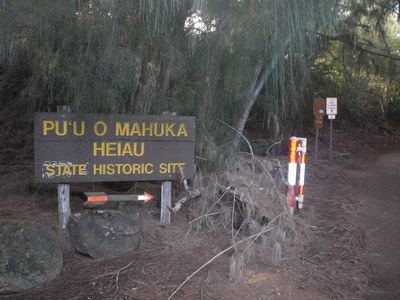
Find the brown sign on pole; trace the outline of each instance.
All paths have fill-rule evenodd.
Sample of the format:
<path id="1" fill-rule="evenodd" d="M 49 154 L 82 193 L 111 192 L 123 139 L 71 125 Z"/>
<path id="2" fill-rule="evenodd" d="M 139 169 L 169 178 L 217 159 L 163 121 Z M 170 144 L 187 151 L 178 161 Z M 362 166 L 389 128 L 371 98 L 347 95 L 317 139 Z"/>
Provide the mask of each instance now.
<path id="1" fill-rule="evenodd" d="M 321 116 L 315 116 L 315 127 L 318 128 L 322 128 L 323 126 L 323 117 Z"/>
<path id="2" fill-rule="evenodd" d="M 319 99 L 314 99 L 314 101 L 313 112 L 314 116 L 322 117 L 325 116 L 326 107 L 325 104 L 325 100 L 323 99 L 321 99 L 317 98 Z"/>
<path id="3" fill-rule="evenodd" d="M 195 143 L 195 118 L 179 116 L 142 116 L 120 115 L 80 114 L 56 113 L 37 113 L 35 117 L 35 138 L 34 142 L 35 154 L 35 182 L 81 182 L 116 181 L 176 180 L 180 178 L 180 166 L 184 169 L 186 177 L 192 178 L 195 173 L 194 155 Z"/>

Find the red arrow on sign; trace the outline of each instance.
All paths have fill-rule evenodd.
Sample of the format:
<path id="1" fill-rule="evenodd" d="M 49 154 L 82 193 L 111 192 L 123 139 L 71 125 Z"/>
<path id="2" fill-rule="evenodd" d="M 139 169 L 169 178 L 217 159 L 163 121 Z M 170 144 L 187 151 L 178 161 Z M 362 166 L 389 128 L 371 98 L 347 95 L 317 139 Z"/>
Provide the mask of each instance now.
<path id="1" fill-rule="evenodd" d="M 145 192 L 141 195 L 107 195 L 106 193 L 102 192 L 86 192 L 85 195 L 87 196 L 87 200 L 84 205 L 100 205 L 104 204 L 109 201 L 142 201 L 146 203 L 155 198 L 151 195 Z"/>
<path id="2" fill-rule="evenodd" d="M 149 200 L 150 201 L 155 198 L 154 197 L 154 196 L 151 195 L 145 192 L 144 191 L 144 195 L 138 195 L 138 201 L 144 201 L 146 204 Z"/>

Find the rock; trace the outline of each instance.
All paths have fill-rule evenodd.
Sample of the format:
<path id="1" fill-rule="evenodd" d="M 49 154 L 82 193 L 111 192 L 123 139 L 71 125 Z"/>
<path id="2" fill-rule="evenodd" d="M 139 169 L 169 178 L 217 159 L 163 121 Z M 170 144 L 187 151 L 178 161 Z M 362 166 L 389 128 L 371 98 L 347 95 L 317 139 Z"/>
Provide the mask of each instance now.
<path id="1" fill-rule="evenodd" d="M 58 238 L 51 229 L 43 225 L 26 221 L 14 220 L 0 220 L 0 294 L 14 293 L 27 290 L 35 287 L 54 278 L 60 273 L 63 262 L 63 257 Z"/>
<path id="2" fill-rule="evenodd" d="M 89 210 L 82 213 L 76 213 L 71 216 L 69 227 L 69 232 L 74 249 L 78 252 L 88 255 L 93 258 L 104 257 L 111 257 L 134 252 L 141 241 L 143 224 L 142 220 L 138 214 L 128 214 L 115 210 Z"/>
<path id="3" fill-rule="evenodd" d="M 125 202 L 120 202 L 118 205 L 118 211 L 119 211 L 128 216 L 133 216 L 134 218 L 137 214 L 138 209 L 140 209 L 141 205 L 143 208 L 143 204 L 142 203 L 134 202 L 135 201 L 129 202 L 127 202 L 123 201 Z M 153 201 L 151 201 L 147 204 L 153 204 Z"/>

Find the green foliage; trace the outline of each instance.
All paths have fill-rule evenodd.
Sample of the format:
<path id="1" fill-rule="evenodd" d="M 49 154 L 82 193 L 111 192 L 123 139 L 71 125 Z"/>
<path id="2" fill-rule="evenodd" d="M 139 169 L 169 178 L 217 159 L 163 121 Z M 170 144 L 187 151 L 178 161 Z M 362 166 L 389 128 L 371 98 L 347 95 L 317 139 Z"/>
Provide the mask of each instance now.
<path id="1" fill-rule="evenodd" d="M 192 48 L 191 63 L 195 62 L 196 69 L 199 73 L 193 80 L 198 81 L 200 102 L 197 115 L 204 124 L 204 130 L 211 133 L 217 142 L 224 141 L 230 142 L 231 130 L 216 119 L 220 119 L 229 124 L 233 124 L 248 100 L 250 88 L 254 81 L 255 68 L 260 64 L 262 73 L 268 74 L 266 84 L 261 91 L 256 108 L 267 107 L 269 112 L 279 116 L 283 124 L 299 116 L 303 108 L 303 96 L 309 77 L 309 68 L 319 31 L 324 32 L 333 27 L 335 8 L 334 2 L 330 1 L 227 1 L 195 1 L 194 7 L 200 10 L 207 23 L 217 20 L 215 31 L 199 36 Z"/>
<path id="2" fill-rule="evenodd" d="M 329 0 L 281 0 L 277 1 L 235 0 L 208 1 L 204 0 L 134 0 L 75 0 L 2 0 L 0 7 L 0 26 L 3 38 L 0 42 L 0 65 L 3 70 L 24 66 L 31 75 L 24 99 L 32 110 L 54 111 L 57 105 L 70 104 L 76 112 L 150 113 L 157 114 L 168 111 L 197 116 L 199 133 L 198 153 L 213 163 L 220 156 L 221 148 L 230 148 L 232 130 L 219 121 L 234 124 L 254 90 L 253 85 L 265 74 L 266 80 L 262 87 L 253 113 L 260 109 L 275 116 L 284 124 L 298 118 L 309 108 L 313 96 L 336 95 L 343 100 L 343 109 L 353 115 L 355 106 L 365 108 L 357 118 L 362 119 L 373 114 L 383 117 L 394 107 L 398 107 L 398 66 L 392 62 L 400 43 L 397 23 L 393 18 L 396 1 L 371 0 L 351 0 L 338 2 Z M 259 65 L 261 75 L 254 77 Z"/>
<path id="3" fill-rule="evenodd" d="M 40 1 L 19 1 L 7 2 L 5 8 L 0 11 L 2 24 L 20 24 L 18 31 L 26 37 L 24 46 L 32 52 L 30 64 L 32 74 L 28 90 L 28 102 L 34 110 L 54 110 L 57 105 L 70 104 L 75 112 L 105 112 L 134 113 L 139 96 L 145 100 L 157 97 L 159 92 L 157 82 L 164 65 L 174 53 L 177 39 L 176 35 L 177 27 L 185 20 L 179 17 L 180 9 L 177 1 L 84 1 L 42 0 Z M 11 37 L 18 33 L 5 26 L 4 34 Z"/>
<path id="4" fill-rule="evenodd" d="M 396 107 L 400 107 L 399 70 L 400 55 L 399 57 L 400 28 L 395 14 L 398 1 L 379 1 L 365 0 L 363 1 L 343 1 L 341 19 L 335 36 L 323 36 L 321 47 L 312 69 L 313 84 L 311 88 L 314 92 L 314 96 L 319 95 L 324 97 L 334 95 L 339 97 L 340 109 L 347 117 L 360 124 L 367 122 L 382 123 L 388 115 L 396 111 Z"/>

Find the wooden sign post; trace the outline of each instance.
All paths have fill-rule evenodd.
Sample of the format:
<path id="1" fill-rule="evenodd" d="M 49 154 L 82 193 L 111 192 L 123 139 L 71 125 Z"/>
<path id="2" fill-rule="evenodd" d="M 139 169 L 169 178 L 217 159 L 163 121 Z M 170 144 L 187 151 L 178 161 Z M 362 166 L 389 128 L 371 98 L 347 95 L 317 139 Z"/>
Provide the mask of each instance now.
<path id="1" fill-rule="evenodd" d="M 184 170 L 186 177 L 190 179 L 195 175 L 194 153 L 195 147 L 195 118 L 179 116 L 142 116 L 120 115 L 80 114 L 60 113 L 37 113 L 35 117 L 35 181 L 42 183 L 59 183 L 59 193 L 60 221 L 64 229 L 68 222 L 68 218 L 64 218 L 69 210 L 69 182 L 139 181 L 158 180 L 162 181 L 161 220 L 163 224 L 170 224 L 171 192 L 171 180 L 180 180 L 181 174 L 180 169 Z"/>
<path id="2" fill-rule="evenodd" d="M 62 183 L 58 184 L 58 212 L 59 218 L 60 228 L 65 229 L 67 228 L 69 221 L 71 213 L 70 202 L 70 185 L 66 183 Z M 57 112 L 62 114 L 62 116 L 65 116 L 71 112 L 69 106 L 57 106 Z"/>
<path id="3" fill-rule="evenodd" d="M 315 141 L 315 159 L 319 158 L 318 157 L 318 153 L 319 135 L 319 129 L 323 127 L 323 118 L 325 114 L 325 101 L 319 98 L 314 100 L 313 111 L 313 112 L 315 119 L 316 136 Z"/>
<path id="4" fill-rule="evenodd" d="M 170 224 L 171 220 L 171 214 L 170 209 L 171 207 L 172 183 L 171 181 L 164 181 L 162 182 L 161 191 L 161 209 L 160 222 L 163 224 Z"/>

